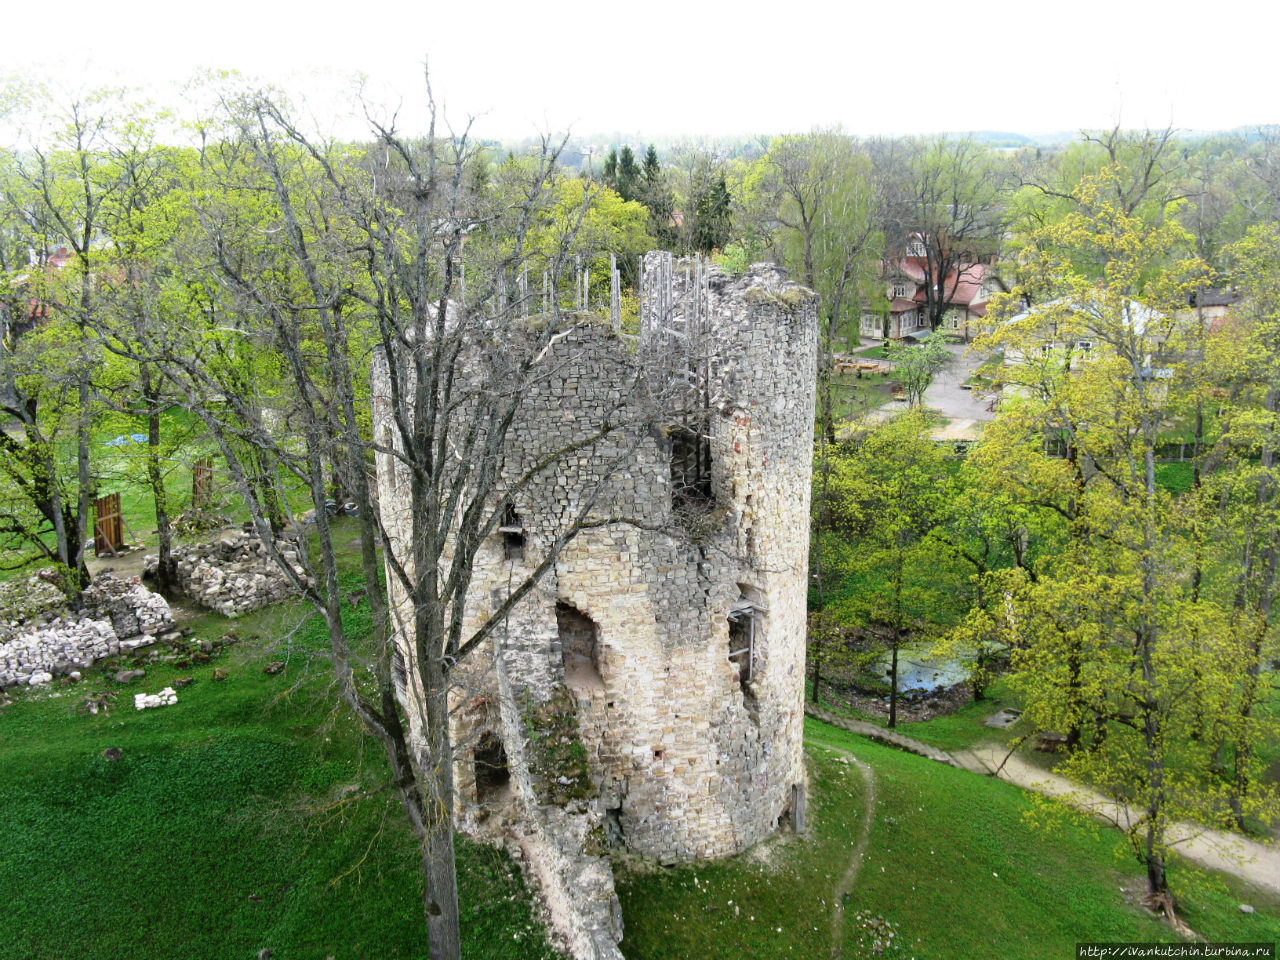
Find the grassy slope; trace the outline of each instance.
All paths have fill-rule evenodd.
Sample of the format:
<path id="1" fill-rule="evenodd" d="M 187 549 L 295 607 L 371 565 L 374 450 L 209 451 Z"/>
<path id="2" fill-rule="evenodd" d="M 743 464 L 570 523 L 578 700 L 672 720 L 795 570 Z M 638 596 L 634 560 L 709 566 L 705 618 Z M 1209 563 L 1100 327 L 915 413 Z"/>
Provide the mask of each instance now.
<path id="1" fill-rule="evenodd" d="M 333 709 L 323 663 L 301 652 L 323 644 L 314 619 L 294 634 L 284 675 L 265 676 L 262 662 L 285 654 L 275 641 L 247 639 L 209 665 L 185 671 L 150 665 L 145 680 L 120 688 L 96 672 L 82 685 L 23 697 L 0 714 L 0 912 L 0 954 L 9 960 L 245 958 L 268 946 L 279 960 L 326 957 L 426 957 L 420 910 L 421 880 L 415 844 L 392 792 L 380 790 L 388 774 L 379 749 L 361 738 L 350 715 Z M 552 955 L 532 915 L 518 870 L 498 851 L 461 841 L 458 854 L 466 957 L 544 958 Z M 240 622 L 237 632 L 279 638 L 302 619 L 296 606 L 258 613 Z M 172 707 L 136 712 L 131 697 L 141 689 L 153 693 L 183 673 L 197 678 Z M 118 688 L 119 699 L 109 716 L 80 714 L 74 706 L 87 690 Z M 213 639 L 225 633 L 229 622 L 210 614 L 196 622 L 199 634 Z M 120 747 L 124 756 L 113 764 L 99 756 L 106 747 Z M 229 670 L 225 683 L 211 680 L 214 665 Z"/>
<path id="2" fill-rule="evenodd" d="M 811 720 L 811 837 L 769 847 L 769 869 L 751 854 L 729 863 L 626 875 L 621 885 L 628 935 L 623 945 L 629 959 L 718 957 L 825 957 L 829 948 L 829 897 L 848 862 L 865 798 L 857 771 L 833 761 L 821 744 L 849 751 L 869 763 L 877 774 L 878 799 L 867 856 L 846 907 L 846 956 L 859 956 L 858 913 L 883 917 L 895 924 L 901 947 L 892 954 L 922 958 L 1014 957 L 1056 959 L 1072 955 L 1079 940 L 1170 940 L 1168 929 L 1128 903 L 1119 888 L 1141 889 L 1142 875 L 1136 863 L 1115 857 L 1115 835 L 1067 824 L 1047 838 L 1029 828 L 1024 817 L 1032 804 L 1019 788 L 922 760 Z M 1254 891 L 1230 890 L 1215 880 L 1213 886 L 1180 892 L 1188 923 L 1210 939 L 1271 941 L 1280 936 L 1278 904 Z M 1248 899 L 1260 912 L 1248 917 L 1236 911 L 1237 898 Z M 735 917 L 729 899 L 742 911 Z"/>

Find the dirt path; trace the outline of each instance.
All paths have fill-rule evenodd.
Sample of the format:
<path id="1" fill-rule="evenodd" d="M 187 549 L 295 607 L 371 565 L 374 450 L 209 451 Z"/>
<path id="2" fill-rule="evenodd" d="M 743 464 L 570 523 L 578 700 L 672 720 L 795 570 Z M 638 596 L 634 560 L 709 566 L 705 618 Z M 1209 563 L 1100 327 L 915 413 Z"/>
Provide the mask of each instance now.
<path id="1" fill-rule="evenodd" d="M 871 767 L 848 751 L 817 741 L 809 740 L 805 743 L 810 746 L 818 746 L 835 754 L 856 767 L 863 780 L 865 788 L 865 800 L 862 827 L 853 851 L 849 865 L 836 886 L 833 896 L 831 927 L 832 946 L 830 956 L 832 960 L 838 960 L 842 956 L 845 926 L 845 900 L 852 891 L 865 855 L 873 822 L 877 793 L 875 775 Z"/>
<path id="2" fill-rule="evenodd" d="M 1182 856 L 1204 867 L 1228 873 L 1280 895 L 1280 850 L 1228 832 L 1208 829 L 1187 823 L 1176 823 L 1170 829 L 1171 842 Z M 966 769 L 983 775 L 996 775 L 1009 782 L 1067 802 L 1110 824 L 1126 828 L 1131 822 L 1129 809 L 1079 784 L 1031 765 L 1016 755 L 1006 758 L 1007 749 L 995 744 L 978 744 L 972 750 L 957 752 L 952 756 Z"/>

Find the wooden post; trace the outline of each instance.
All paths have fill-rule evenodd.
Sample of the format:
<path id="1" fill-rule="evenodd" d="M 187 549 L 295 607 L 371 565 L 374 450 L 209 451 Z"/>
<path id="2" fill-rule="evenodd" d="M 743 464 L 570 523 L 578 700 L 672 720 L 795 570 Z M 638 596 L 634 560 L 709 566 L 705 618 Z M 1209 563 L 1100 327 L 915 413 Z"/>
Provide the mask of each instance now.
<path id="1" fill-rule="evenodd" d="M 192 480 L 192 508 L 198 509 L 208 504 L 212 498 L 213 458 L 205 458 L 198 461 L 193 465 Z"/>

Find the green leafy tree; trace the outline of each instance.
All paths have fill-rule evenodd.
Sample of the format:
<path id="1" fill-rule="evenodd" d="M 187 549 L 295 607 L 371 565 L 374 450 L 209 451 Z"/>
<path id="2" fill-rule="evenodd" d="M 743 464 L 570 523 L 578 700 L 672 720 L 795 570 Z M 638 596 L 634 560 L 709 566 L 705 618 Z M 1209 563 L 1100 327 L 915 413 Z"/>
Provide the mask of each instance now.
<path id="1" fill-rule="evenodd" d="M 1275 653 L 1274 604 L 1280 565 L 1280 291 L 1276 269 L 1280 261 L 1280 232 L 1274 224 L 1257 226 L 1231 248 L 1234 276 L 1246 297 L 1207 345 L 1207 361 L 1222 386 L 1215 392 L 1227 394 L 1217 411 L 1217 437 L 1207 457 L 1213 468 L 1197 492 L 1204 511 L 1204 526 L 1213 531 L 1209 546 L 1215 565 L 1231 572 L 1223 586 L 1234 632 L 1242 639 L 1245 676 L 1234 710 L 1234 721 L 1228 741 L 1230 804 L 1242 829 L 1258 766 L 1254 752 L 1262 734 L 1259 711 L 1268 695 L 1265 670 Z"/>
<path id="2" fill-rule="evenodd" d="M 731 238 L 732 204 L 725 175 L 720 174 L 701 184 L 693 197 L 693 220 L 690 241 L 693 250 L 707 255 L 725 246 Z"/>
<path id="3" fill-rule="evenodd" d="M 818 384 L 819 426 L 831 443 L 835 438 L 831 377 L 833 350 L 840 336 L 857 312 L 865 292 L 870 288 L 881 253 L 881 236 L 876 218 L 877 198 L 870 160 L 857 143 L 837 130 L 778 138 L 770 143 L 769 152 L 754 164 L 746 187 L 779 226 L 781 258 L 792 274 L 818 293 L 822 318 Z"/>
<path id="4" fill-rule="evenodd" d="M 828 610 L 836 621 L 879 638 L 888 654 L 890 696 L 889 727 L 897 726 L 900 654 L 909 641 L 924 639 L 931 628 L 925 612 L 940 603 L 941 582 L 920 572 L 936 567 L 936 550 L 929 538 L 942 520 L 947 493 L 947 469 L 938 446 L 928 435 L 928 422 L 919 412 L 907 412 L 886 422 L 833 452 L 830 485 L 831 528 L 847 543 L 857 545 L 847 574 L 869 586 L 846 595 Z"/>
<path id="5" fill-rule="evenodd" d="M 924 394 L 939 371 L 951 358 L 947 345 L 947 339 L 944 334 L 934 331 L 925 335 L 916 345 L 900 341 L 886 341 L 886 355 L 894 364 L 894 378 L 903 391 L 910 407 L 915 408 L 922 404 Z"/>
<path id="6" fill-rule="evenodd" d="M 675 251 L 679 242 L 678 229 L 673 221 L 675 209 L 674 195 L 659 160 L 655 146 L 649 144 L 643 162 L 639 198 L 649 212 L 649 232 L 659 248 Z"/>
<path id="7" fill-rule="evenodd" d="M 624 145 L 618 153 L 616 184 L 615 188 L 619 195 L 626 201 L 641 199 L 642 185 L 642 176 L 631 147 Z"/>
<path id="8" fill-rule="evenodd" d="M 88 580 L 85 551 L 91 528 L 91 506 L 96 490 L 91 454 L 92 425 L 96 402 L 94 379 L 108 376 L 91 322 L 99 310 L 98 277 L 109 260 L 100 249 L 105 207 L 122 190 L 117 168 L 108 161 L 114 137 L 123 129 L 127 103 L 118 91 L 97 91 L 59 103 L 40 88 L 7 89 L 4 101 L 19 104 L 27 143 L 0 156 L 0 191 L 5 209 L 3 217 L 36 256 L 19 274 L 17 263 L 11 263 L 5 285 L 10 295 L 4 345 L 0 349 L 0 405 L 20 429 L 3 433 L 11 495 L 24 507 L 10 512 L 4 523 L 8 535 L 53 562 L 62 570 L 62 585 L 74 603 Z M 74 450 L 74 461 L 65 462 L 67 448 Z M 54 257 L 62 249 L 70 256 Z"/>
<path id="9" fill-rule="evenodd" d="M 1171 824 L 1181 818 L 1220 825 L 1232 817 L 1217 757 L 1246 674 L 1248 635 L 1232 627 L 1227 608 L 1195 585 L 1196 553 L 1183 506 L 1157 482 L 1156 460 L 1165 424 L 1185 413 L 1203 378 L 1202 326 L 1181 314 L 1189 293 L 1206 280 L 1206 265 L 1189 255 L 1190 239 L 1171 216 L 1155 228 L 1121 204 L 1123 172 L 1114 166 L 1076 186 L 1071 212 L 1027 237 L 1024 286 L 997 305 L 985 347 L 1004 350 L 1008 426 L 987 436 L 1018 451 L 1003 456 L 1013 467 L 1006 485 L 1058 510 L 1068 525 L 1063 542 L 1037 569 L 1037 578 L 1011 598 L 1017 634 L 1013 658 L 1014 680 L 1033 728 L 1068 732 L 1069 753 L 1059 771 L 1091 784 L 1115 800 L 1131 851 L 1146 867 L 1149 901 L 1175 919 L 1167 874 Z M 1253 815 L 1276 810 L 1275 791 L 1255 787 L 1242 802 Z M 1247 774 L 1256 785 L 1259 768 L 1253 763 Z"/>

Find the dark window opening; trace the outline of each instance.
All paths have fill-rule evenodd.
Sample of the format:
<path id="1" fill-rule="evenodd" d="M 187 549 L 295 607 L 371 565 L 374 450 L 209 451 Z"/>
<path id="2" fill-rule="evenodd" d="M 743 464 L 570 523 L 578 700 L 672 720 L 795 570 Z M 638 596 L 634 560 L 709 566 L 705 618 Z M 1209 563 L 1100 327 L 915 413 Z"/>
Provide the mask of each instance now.
<path id="1" fill-rule="evenodd" d="M 753 655 L 754 651 L 754 620 L 750 613 L 744 613 L 729 616 L 729 659 L 737 667 L 740 684 L 744 686 L 752 680 Z"/>
<path id="2" fill-rule="evenodd" d="M 744 698 L 744 705 L 754 719 L 758 710 L 758 703 L 753 684 L 758 670 L 758 649 L 763 636 L 762 614 L 765 612 L 759 592 L 754 588 L 740 584 L 740 599 L 731 607 L 728 620 L 729 634 L 729 649 L 728 658 L 737 670 L 739 686 Z"/>
<path id="3" fill-rule="evenodd" d="M 561 601 L 556 607 L 557 626 L 566 683 L 571 689 L 578 690 L 595 687 L 603 687 L 599 661 L 599 639 L 597 626 L 591 619 L 574 607 Z"/>
<path id="4" fill-rule="evenodd" d="M 683 426 L 675 426 L 670 429 L 669 436 L 673 507 L 679 510 L 708 510 L 714 505 L 712 486 L 711 451 L 710 438 L 702 431 Z"/>
<path id="5" fill-rule="evenodd" d="M 503 536 L 504 556 L 507 560 L 524 560 L 525 536 L 523 525 L 519 516 L 512 505 L 508 505 L 504 512 L 501 524 L 498 529 Z"/>
<path id="6" fill-rule="evenodd" d="M 478 803 L 487 803 L 503 799 L 509 792 L 510 777 L 505 750 L 499 737 L 490 731 L 485 731 L 480 737 L 474 749 L 476 794 Z"/>

